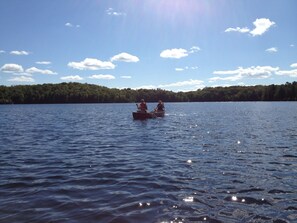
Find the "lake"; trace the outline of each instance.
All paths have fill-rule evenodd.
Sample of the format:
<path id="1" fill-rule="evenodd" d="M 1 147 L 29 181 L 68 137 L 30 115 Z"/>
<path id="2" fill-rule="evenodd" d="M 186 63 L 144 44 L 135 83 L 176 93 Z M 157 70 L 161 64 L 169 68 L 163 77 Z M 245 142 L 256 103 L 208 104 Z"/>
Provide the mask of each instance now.
<path id="1" fill-rule="evenodd" d="M 136 109 L 135 104 L 72 104 L 38 105 L 0 105 L 0 222 L 117 222 L 121 223 L 162 222 L 297 222 L 297 102 L 231 102 L 229 103 L 166 103 L 166 117 L 141 121 L 133 120 L 131 112 Z M 148 104 L 150 111 L 157 104 Z"/>

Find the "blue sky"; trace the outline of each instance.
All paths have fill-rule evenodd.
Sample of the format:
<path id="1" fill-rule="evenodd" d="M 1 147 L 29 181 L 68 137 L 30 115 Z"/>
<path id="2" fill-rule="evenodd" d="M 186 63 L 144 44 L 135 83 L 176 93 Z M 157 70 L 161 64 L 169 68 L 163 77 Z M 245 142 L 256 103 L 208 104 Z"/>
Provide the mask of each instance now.
<path id="1" fill-rule="evenodd" d="M 188 91 L 200 88 L 217 86 L 282 84 L 288 82 L 297 81 L 297 1 L 292 0 L 150 0 L 8 0 L 0 0 L 0 85 L 38 84 L 49 83 L 74 82 L 97 84 L 111 88 L 159 88 L 175 91 Z"/>

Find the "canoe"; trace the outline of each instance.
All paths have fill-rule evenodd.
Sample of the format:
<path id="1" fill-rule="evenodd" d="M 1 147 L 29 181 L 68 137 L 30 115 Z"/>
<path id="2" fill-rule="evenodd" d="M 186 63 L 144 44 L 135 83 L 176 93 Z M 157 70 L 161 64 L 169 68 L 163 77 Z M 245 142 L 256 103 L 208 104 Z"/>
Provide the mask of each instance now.
<path id="1" fill-rule="evenodd" d="M 160 117 L 164 117 L 165 113 L 165 111 L 161 111 L 149 112 L 138 111 L 136 112 L 131 113 L 133 114 L 133 118 L 137 120 L 142 120 L 154 118 Z"/>

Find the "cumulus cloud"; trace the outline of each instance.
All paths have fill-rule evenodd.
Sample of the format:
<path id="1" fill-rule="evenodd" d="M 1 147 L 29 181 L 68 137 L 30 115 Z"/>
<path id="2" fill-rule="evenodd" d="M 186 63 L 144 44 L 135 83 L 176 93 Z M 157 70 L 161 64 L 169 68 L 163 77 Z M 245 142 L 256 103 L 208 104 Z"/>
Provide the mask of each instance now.
<path id="1" fill-rule="evenodd" d="M 280 70 L 275 73 L 278 75 L 284 76 L 295 77 L 293 78 L 297 77 L 297 69 L 292 69 L 294 70 Z M 294 63 L 290 65 L 290 67 L 295 68 L 297 68 L 297 63 Z"/>
<path id="2" fill-rule="evenodd" d="M 100 74 L 96 75 L 93 75 L 88 78 L 93 79 L 98 79 L 111 80 L 116 78 L 112 75 L 108 74 L 103 75 L 105 74 Z"/>
<path id="3" fill-rule="evenodd" d="M 253 36 L 255 36 L 262 35 L 269 30 L 269 28 L 276 24 L 275 23 L 275 22 L 269 20 L 271 19 L 264 18 L 259 18 L 261 19 L 256 19 L 253 23 L 253 25 L 256 27 L 253 29 L 252 30 L 247 27 L 239 28 L 241 27 L 232 28 L 228 28 L 224 31 L 227 32 L 236 32 L 245 33 L 249 33 Z"/>
<path id="4" fill-rule="evenodd" d="M 112 57 L 111 60 L 111 61 L 115 61 L 130 62 L 138 62 L 139 60 L 140 59 L 136 56 L 134 56 L 130 54 L 124 52 L 122 53 L 121 53 Z"/>
<path id="5" fill-rule="evenodd" d="M 190 54 L 195 53 L 201 50 L 198 46 L 193 46 L 188 50 L 181 48 L 176 48 L 163 50 L 160 54 L 160 57 L 165 58 L 170 58 L 179 59 L 183 57 L 187 57 Z"/>
<path id="6" fill-rule="evenodd" d="M 35 81 L 32 77 L 24 76 L 16 76 L 18 77 L 14 77 L 10 79 L 8 79 L 8 81 L 13 82 L 35 82 Z"/>
<path id="7" fill-rule="evenodd" d="M 278 49 L 276 47 L 272 47 L 265 50 L 268 51 L 266 52 L 273 53 L 278 52 Z"/>
<path id="8" fill-rule="evenodd" d="M 246 27 L 242 28 L 238 27 L 234 28 L 228 28 L 224 31 L 227 32 L 235 32 L 246 33 L 250 31 L 250 29 Z"/>
<path id="9" fill-rule="evenodd" d="M 114 16 L 126 16 L 126 13 L 122 12 L 118 12 L 116 11 L 112 8 L 108 8 L 106 11 L 107 15 Z"/>
<path id="10" fill-rule="evenodd" d="M 32 67 L 25 70 L 25 73 L 22 66 L 17 64 L 4 64 L 0 69 L 0 71 L 7 73 L 21 74 L 23 76 L 31 76 L 31 74 L 37 73 L 51 75 L 57 74 L 57 73 L 50 70 L 45 70 L 39 69 L 35 67 Z"/>
<path id="11" fill-rule="evenodd" d="M 7 73 L 19 73 L 24 71 L 23 67 L 21 65 L 15 64 L 4 64 L 0 69 L 0 71 Z"/>
<path id="12" fill-rule="evenodd" d="M 271 26 L 275 25 L 275 22 L 268 20 L 270 19 L 264 18 L 259 18 L 261 19 L 256 19 L 253 23 L 255 27 L 250 33 L 254 36 L 261 35 L 265 33 Z"/>
<path id="13" fill-rule="evenodd" d="M 31 68 L 26 69 L 26 72 L 30 74 L 38 73 L 43 74 L 49 75 L 53 75 L 57 74 L 57 73 L 50 70 L 45 70 L 39 69 L 35 67 L 31 67 Z"/>
<path id="14" fill-rule="evenodd" d="M 35 64 L 44 65 L 49 65 L 52 63 L 49 61 L 38 61 L 34 63 L 37 63 Z"/>
<path id="15" fill-rule="evenodd" d="M 115 66 L 112 62 L 108 61 L 101 61 L 97 59 L 91 58 L 86 58 L 86 59 L 80 62 L 70 62 L 69 61 L 68 66 L 74 69 L 83 70 L 92 70 L 109 69 L 114 69 L 115 67 Z"/>
<path id="16" fill-rule="evenodd" d="M 235 81 L 240 80 L 244 78 L 253 78 L 262 79 L 269 78 L 272 74 L 277 72 L 279 69 L 279 67 L 263 66 L 252 66 L 247 68 L 239 67 L 235 70 L 215 71 L 214 70 L 213 74 L 220 75 L 231 75 L 233 76 L 223 77 L 218 77 L 220 76 L 210 78 L 208 82 L 223 81 Z"/>
<path id="17" fill-rule="evenodd" d="M 31 52 L 23 51 L 11 51 L 10 54 L 13 55 L 29 55 L 30 53 Z"/>
<path id="18" fill-rule="evenodd" d="M 281 70 L 275 73 L 278 75 L 285 76 L 293 77 L 296 78 L 297 76 L 297 69 L 292 69 L 294 70 Z"/>
<path id="19" fill-rule="evenodd" d="M 60 78 L 61 80 L 70 81 L 79 81 L 84 79 L 78 75 L 71 75 L 69 76 L 64 76 Z"/>
<path id="20" fill-rule="evenodd" d="M 188 56 L 189 53 L 188 52 L 186 49 L 178 48 L 180 49 L 175 48 L 173 49 L 167 49 L 163 51 L 160 53 L 160 57 L 165 58 L 171 58 L 180 59 L 180 58 Z"/>
<path id="21" fill-rule="evenodd" d="M 280 69 L 278 67 L 264 66 L 252 66 L 247 68 L 239 67 L 235 70 L 223 71 L 215 71 L 212 73 L 217 74 L 240 74 L 241 76 L 258 77 L 267 76 Z"/>

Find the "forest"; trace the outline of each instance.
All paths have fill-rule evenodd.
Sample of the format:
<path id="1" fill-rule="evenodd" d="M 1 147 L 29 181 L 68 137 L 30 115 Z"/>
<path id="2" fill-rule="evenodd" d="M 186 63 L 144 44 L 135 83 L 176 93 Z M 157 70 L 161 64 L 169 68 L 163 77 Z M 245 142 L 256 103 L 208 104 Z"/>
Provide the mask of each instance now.
<path id="1" fill-rule="evenodd" d="M 93 84 L 69 83 L 52 84 L 30 85 L 0 86 L 0 104 L 33 104 L 56 103 L 120 103 L 139 102 L 141 98 L 145 99 L 148 102 L 155 102 L 160 99 L 166 102 L 208 102 L 239 101 L 297 101 L 297 82 L 288 83 L 278 85 L 271 85 L 265 86 L 261 85 L 253 86 L 241 86 L 219 87 L 208 87 L 194 91 L 186 92 L 175 92 L 159 89 L 142 89 L 134 90 L 129 88 L 123 89 L 109 88 Z"/>

